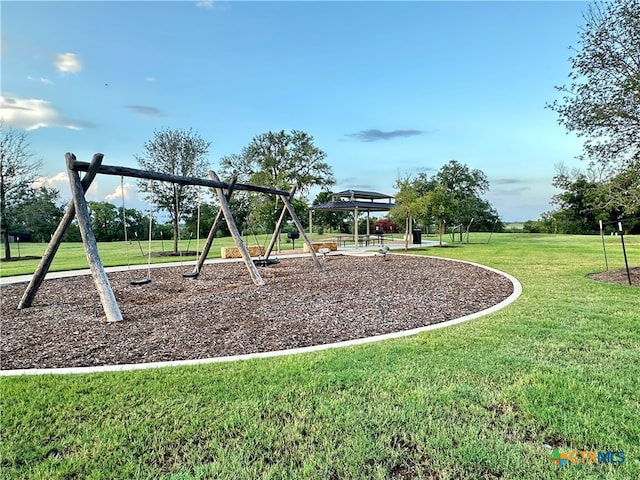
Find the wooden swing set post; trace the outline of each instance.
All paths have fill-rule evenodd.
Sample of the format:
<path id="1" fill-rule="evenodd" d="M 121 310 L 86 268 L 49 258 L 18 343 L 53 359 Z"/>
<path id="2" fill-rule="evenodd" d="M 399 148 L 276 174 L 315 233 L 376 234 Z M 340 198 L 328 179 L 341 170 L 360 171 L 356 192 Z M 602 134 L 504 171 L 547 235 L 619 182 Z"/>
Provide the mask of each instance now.
<path id="1" fill-rule="evenodd" d="M 219 209 L 217 213 L 209 233 L 202 251 L 200 255 L 196 266 L 193 273 L 199 273 L 203 267 L 205 261 L 209 253 L 223 215 L 222 209 Z M 233 177 L 229 183 L 229 187 L 224 195 L 227 201 L 229 201 L 232 195 L 237 179 L 237 177 Z"/>
<path id="2" fill-rule="evenodd" d="M 46 250 L 41 259 L 27 288 L 24 293 L 18 306 L 18 310 L 31 307 L 33 300 L 47 273 L 56 254 L 65 233 L 75 216 L 76 211 L 75 202 L 70 202 L 64 215 L 52 236 Z M 104 156 L 102 153 L 95 153 L 90 163 L 86 173 L 81 181 L 82 191 L 86 192 L 95 178 Z"/>
<path id="3" fill-rule="evenodd" d="M 123 318 L 112 288 L 108 279 L 100 258 L 95 237 L 91 227 L 91 220 L 84 193 L 78 172 L 74 168 L 75 156 L 67 152 L 66 157 L 67 169 L 76 212 L 77 221 L 83 241 L 87 258 L 97 291 L 100 297 L 106 317 L 109 322 L 121 321 Z"/>
<path id="4" fill-rule="evenodd" d="M 265 259 L 268 260 L 271 253 L 275 245 L 281 230 L 282 225 L 284 222 L 284 217 L 287 211 L 286 203 L 285 205 L 284 203 L 278 220 L 275 226 L 274 232 L 272 236 L 268 246 L 264 254 Z M 294 186 L 289 193 L 289 197 L 292 198 L 297 188 Z"/>
<path id="5" fill-rule="evenodd" d="M 255 285 L 260 286 L 264 286 L 265 284 L 255 264 L 252 260 L 249 252 L 241 237 L 236 225 L 226 197 L 221 187 L 214 187 L 220 203 L 220 208 L 224 215 L 227 222 L 227 225 L 238 249 L 241 254 L 245 264 Z M 216 182 L 220 182 L 219 178 L 215 172 L 209 170 L 209 175 L 212 180 Z"/>
<path id="6" fill-rule="evenodd" d="M 316 269 L 322 271 L 324 269 L 316 254 L 311 241 L 309 237 L 305 232 L 301 223 L 297 216 L 288 196 L 284 195 L 279 195 L 288 210 L 296 227 L 302 236 L 305 243 L 309 249 L 310 253 L 315 265 Z"/>

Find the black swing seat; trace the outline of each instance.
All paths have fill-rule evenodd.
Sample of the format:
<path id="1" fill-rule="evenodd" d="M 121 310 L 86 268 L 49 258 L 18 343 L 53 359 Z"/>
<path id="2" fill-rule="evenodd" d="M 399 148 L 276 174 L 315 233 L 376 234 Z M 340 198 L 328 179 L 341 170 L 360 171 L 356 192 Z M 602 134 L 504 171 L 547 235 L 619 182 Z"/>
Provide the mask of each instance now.
<path id="1" fill-rule="evenodd" d="M 253 260 L 255 265 L 264 267 L 280 263 L 280 259 L 274 258 L 276 259 L 255 259 Z"/>
<path id="2" fill-rule="evenodd" d="M 188 272 L 183 274 L 183 277 L 186 278 L 196 278 L 199 276 L 199 272 L 198 271 L 194 271 L 192 272 Z"/>
<path id="3" fill-rule="evenodd" d="M 142 278 L 144 279 L 132 280 L 129 282 L 131 283 L 129 284 L 138 286 L 147 284 L 151 283 L 151 279 L 147 278 Z"/>

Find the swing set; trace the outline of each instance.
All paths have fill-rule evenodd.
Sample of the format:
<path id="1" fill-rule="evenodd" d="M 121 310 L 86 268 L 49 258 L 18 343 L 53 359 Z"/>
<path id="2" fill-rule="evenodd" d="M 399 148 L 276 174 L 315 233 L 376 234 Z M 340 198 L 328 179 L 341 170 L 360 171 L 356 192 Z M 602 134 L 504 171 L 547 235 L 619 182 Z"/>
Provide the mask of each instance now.
<path id="1" fill-rule="evenodd" d="M 151 252 L 152 230 L 152 209 L 149 210 L 149 232 L 148 251 L 147 258 L 148 256 L 147 278 L 135 279 L 132 278 L 129 251 L 129 245 L 126 216 L 124 185 L 124 176 L 121 175 L 121 189 L 122 211 L 122 217 L 127 264 L 127 268 L 131 285 L 144 285 L 151 282 Z M 142 255 L 144 256 L 144 254 L 136 231 L 135 236 Z"/>
<path id="2" fill-rule="evenodd" d="M 308 247 L 316 269 L 322 271 L 323 267 L 315 253 L 310 239 L 303 229 L 290 201 L 295 192 L 295 187 L 289 192 L 282 190 L 261 186 L 237 183 L 234 177 L 229 183 L 221 182 L 215 172 L 209 171 L 210 179 L 181 176 L 118 166 L 102 165 L 104 154 L 96 153 L 90 163 L 77 161 L 73 153 L 65 153 L 66 164 L 73 198 L 51 239 L 49 244 L 18 306 L 19 310 L 30 307 L 37 292 L 47 273 L 64 235 L 75 216 L 79 226 L 90 270 L 106 316 L 106 320 L 110 322 L 123 320 L 122 315 L 98 252 L 96 239 L 92 229 L 85 194 L 97 174 L 116 175 L 121 177 L 121 186 L 124 186 L 124 176 L 129 177 L 166 182 L 176 185 L 190 185 L 208 187 L 215 190 L 220 206 L 203 248 L 198 257 L 193 271 L 182 275 L 188 278 L 195 278 L 200 274 L 223 216 L 252 279 L 255 285 L 260 286 L 265 284 L 241 237 L 234 220 L 228 202 L 234 190 L 238 190 L 275 195 L 282 200 L 284 206 L 263 260 L 267 261 L 279 234 L 287 210 Z M 129 278 L 132 285 L 144 285 L 151 282 L 150 269 L 152 213 L 150 209 L 149 216 L 149 240 L 147 277 L 142 279 Z M 81 180 L 78 172 L 86 172 Z M 198 212 L 198 244 L 200 223 Z M 123 221 L 126 235 L 126 215 Z M 123 215 L 125 215 L 123 190 Z"/>

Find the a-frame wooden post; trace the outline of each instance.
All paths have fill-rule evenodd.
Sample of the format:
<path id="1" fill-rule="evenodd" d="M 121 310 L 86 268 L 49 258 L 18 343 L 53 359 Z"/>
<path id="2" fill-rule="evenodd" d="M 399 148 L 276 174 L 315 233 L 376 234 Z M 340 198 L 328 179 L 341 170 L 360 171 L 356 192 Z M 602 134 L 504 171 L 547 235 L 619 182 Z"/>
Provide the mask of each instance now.
<path id="1" fill-rule="evenodd" d="M 284 218 L 287 211 L 287 207 L 284 203 L 282 208 L 281 213 L 277 222 L 275 226 L 274 232 L 272 236 L 268 246 L 264 254 L 266 260 L 268 259 L 275 245 L 277 238 L 280 233 L 282 225 L 284 222 Z M 289 196 L 292 198 L 296 189 L 295 185 L 290 192 Z"/>
<path id="2" fill-rule="evenodd" d="M 37 292 L 49 269 L 65 233 L 75 216 L 75 204 L 72 200 L 69 204 L 66 211 L 57 228 L 52 236 L 47 248 L 27 288 L 24 293 L 18 306 L 18 309 L 30 308 Z M 94 179 L 103 159 L 104 155 L 100 153 L 95 153 L 92 159 L 87 172 L 84 176 L 81 182 L 83 192 L 86 192 Z"/>
<path id="3" fill-rule="evenodd" d="M 314 249 L 311 241 L 308 235 L 306 234 L 300 221 L 296 214 L 294 209 L 289 199 L 286 195 L 279 195 L 283 202 L 286 208 L 289 212 L 296 227 L 303 239 L 309 249 L 312 258 L 317 269 L 321 271 L 324 269 L 317 256 Z"/>
<path id="4" fill-rule="evenodd" d="M 247 268 L 254 283 L 259 286 L 266 285 L 252 259 L 248 250 L 241 237 L 234 220 L 228 203 L 222 188 L 215 188 L 218 199 L 220 203 L 220 207 L 225 217 L 228 227 L 237 247 L 241 254 Z M 219 178 L 215 172 L 209 170 L 209 175 L 212 180 L 219 182 Z"/>
<path id="5" fill-rule="evenodd" d="M 77 219 L 84 245 L 85 251 L 91 272 L 106 315 L 107 322 L 121 321 L 123 318 L 111 286 L 104 269 L 98 252 L 96 240 L 92 230 L 90 217 L 83 189 L 78 172 L 74 169 L 75 155 L 67 152 L 66 157 L 67 169 L 76 212 Z"/>
<path id="6" fill-rule="evenodd" d="M 199 274 L 209 253 L 223 215 L 221 207 L 218 211 L 207 238 L 197 263 L 192 273 Z M 227 202 L 231 198 L 235 184 L 238 177 L 234 177 L 229 183 L 229 187 L 225 195 Z"/>

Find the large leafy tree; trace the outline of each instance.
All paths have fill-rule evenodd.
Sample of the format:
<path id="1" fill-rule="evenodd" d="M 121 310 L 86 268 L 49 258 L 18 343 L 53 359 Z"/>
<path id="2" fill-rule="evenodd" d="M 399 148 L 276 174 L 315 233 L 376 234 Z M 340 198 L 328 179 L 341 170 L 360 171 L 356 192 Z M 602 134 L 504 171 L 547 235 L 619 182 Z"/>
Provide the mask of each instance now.
<path id="1" fill-rule="evenodd" d="M 27 197 L 27 192 L 31 191 L 33 182 L 37 177 L 40 163 L 33 160 L 33 154 L 30 149 L 26 132 L 6 127 L 0 118 L 0 229 L 4 245 L 4 253 L 5 259 L 11 259 L 11 253 L 9 239 L 9 234 L 18 221 L 17 210 L 23 199 Z"/>
<path id="2" fill-rule="evenodd" d="M 472 221 L 475 228 L 479 230 L 488 230 L 492 228 L 495 221 L 499 219 L 499 214 L 491 204 L 481 196 L 489 190 L 489 182 L 485 173 L 478 169 L 473 169 L 455 160 L 445 163 L 432 178 L 423 173 L 416 177 L 415 182 L 417 190 L 423 195 L 433 191 L 432 200 L 427 203 L 432 206 L 437 203 L 437 208 L 429 209 L 431 218 L 437 220 L 441 230 L 444 222 L 450 225 L 469 225 Z"/>
<path id="3" fill-rule="evenodd" d="M 590 3 L 584 18 L 586 23 L 580 30 L 580 48 L 575 50 L 575 55 L 571 58 L 572 70 L 569 76 L 570 84 L 557 87 L 563 94 L 562 98 L 553 102 L 549 107 L 558 113 L 559 123 L 572 132 L 585 139 L 582 158 L 599 165 L 605 173 L 618 173 L 640 159 L 640 0 L 615 0 L 611 2 Z"/>
<path id="4" fill-rule="evenodd" d="M 62 206 L 59 203 L 59 194 L 58 190 L 44 186 L 30 190 L 28 195 L 24 197 L 16 209 L 16 219 L 20 226 L 21 231 L 30 232 L 32 241 L 37 242 L 48 241 L 55 230 L 64 213 Z"/>
<path id="5" fill-rule="evenodd" d="M 194 130 L 170 129 L 154 131 L 154 138 L 144 144 L 144 152 L 135 157 L 142 168 L 153 171 L 181 176 L 206 177 L 209 169 L 209 163 L 207 158 L 210 142 L 203 140 Z M 196 207 L 197 190 L 194 186 L 157 182 L 143 181 L 138 182 L 139 189 L 147 194 L 146 199 L 160 210 L 164 210 L 169 214 L 173 229 L 173 252 L 178 253 L 179 227 L 181 219 L 191 214 Z"/>
<path id="6" fill-rule="evenodd" d="M 239 180 L 270 187 L 288 189 L 296 185 L 299 195 L 305 195 L 310 187 L 317 186 L 324 188 L 330 188 L 335 182 L 331 167 L 325 160 L 327 154 L 315 146 L 313 137 L 305 132 L 297 130 L 289 132 L 282 131 L 264 133 L 253 138 L 251 142 L 239 154 L 223 157 L 220 162 L 222 174 L 230 177 L 237 174 Z"/>
<path id="7" fill-rule="evenodd" d="M 286 190 L 296 187 L 298 198 L 306 195 L 310 187 L 318 186 L 325 189 L 330 188 L 335 182 L 331 166 L 325 161 L 326 154 L 314 144 L 314 138 L 306 132 L 295 130 L 288 132 L 283 131 L 263 133 L 255 137 L 240 153 L 223 157 L 220 161 L 221 174 L 226 178 L 237 176 L 239 182 L 243 182 Z M 254 194 L 248 195 L 252 211 L 257 212 L 270 213 L 259 220 L 253 218 L 235 219 L 248 223 L 250 229 L 266 221 L 264 228 L 271 229 L 275 224 L 280 207 L 276 199 Z"/>
<path id="8" fill-rule="evenodd" d="M 448 219 L 452 223 L 467 225 L 472 221 L 483 225 L 495 212 L 486 200 L 481 199 L 481 195 L 487 192 L 489 188 L 489 182 L 484 172 L 478 169 L 472 169 L 456 160 L 452 160 L 443 165 L 433 178 L 436 183 L 444 188 L 444 193 L 450 196 Z"/>

